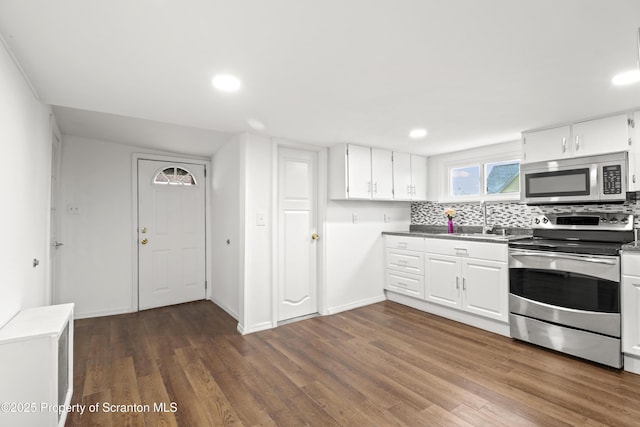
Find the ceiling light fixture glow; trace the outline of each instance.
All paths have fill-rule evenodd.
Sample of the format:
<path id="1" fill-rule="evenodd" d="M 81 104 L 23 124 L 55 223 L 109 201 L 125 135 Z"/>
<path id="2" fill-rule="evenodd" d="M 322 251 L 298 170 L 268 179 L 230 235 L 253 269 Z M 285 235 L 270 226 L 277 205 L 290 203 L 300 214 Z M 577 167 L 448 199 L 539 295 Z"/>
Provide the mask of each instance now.
<path id="1" fill-rule="evenodd" d="M 640 81 L 640 28 L 638 28 L 637 42 L 638 54 L 638 65 L 636 69 L 620 73 L 613 77 L 612 84 L 619 86 L 632 84 Z"/>
<path id="2" fill-rule="evenodd" d="M 252 128 L 258 131 L 262 131 L 266 129 L 266 126 L 260 121 L 256 119 L 248 119 L 247 122 Z"/>
<path id="3" fill-rule="evenodd" d="M 226 74 L 221 74 L 213 77 L 212 82 L 213 86 L 218 90 L 225 92 L 235 92 L 239 90 L 242 85 L 240 79 L 232 75 Z"/>
<path id="4" fill-rule="evenodd" d="M 411 130 L 409 134 L 409 137 L 413 139 L 420 139 L 426 137 L 427 133 L 427 130 L 422 128 L 418 128 Z"/>
<path id="5" fill-rule="evenodd" d="M 619 86 L 631 84 L 640 81 L 640 70 L 632 70 L 620 73 L 613 77 L 612 84 Z"/>

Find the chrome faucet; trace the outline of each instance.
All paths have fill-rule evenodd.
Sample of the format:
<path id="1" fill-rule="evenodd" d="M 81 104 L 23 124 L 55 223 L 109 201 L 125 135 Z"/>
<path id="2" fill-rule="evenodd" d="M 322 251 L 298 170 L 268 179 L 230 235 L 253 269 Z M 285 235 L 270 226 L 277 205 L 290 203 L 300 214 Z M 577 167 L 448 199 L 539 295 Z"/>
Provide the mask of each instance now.
<path id="1" fill-rule="evenodd" d="M 482 229 L 482 233 L 485 234 L 491 233 L 494 229 L 495 224 L 489 225 L 488 226 L 487 219 L 487 205 L 486 203 L 483 199 L 480 203 L 482 212 L 483 220 Z"/>

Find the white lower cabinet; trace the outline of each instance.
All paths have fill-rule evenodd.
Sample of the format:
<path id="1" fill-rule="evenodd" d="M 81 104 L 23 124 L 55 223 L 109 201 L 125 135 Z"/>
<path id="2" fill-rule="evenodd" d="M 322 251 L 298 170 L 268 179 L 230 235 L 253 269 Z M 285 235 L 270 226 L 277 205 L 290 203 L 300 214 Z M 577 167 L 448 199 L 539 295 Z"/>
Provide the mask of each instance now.
<path id="1" fill-rule="evenodd" d="M 385 238 L 385 267 L 386 265 L 385 289 L 396 292 L 419 298 L 423 298 L 424 294 L 424 239 L 419 237 L 412 237 L 388 235 Z"/>
<path id="2" fill-rule="evenodd" d="M 385 288 L 389 299 L 409 305 L 416 308 L 499 333 L 508 336 L 508 246 L 503 243 L 468 241 L 453 239 L 424 238 L 407 236 L 385 235 Z M 407 298 L 400 295 L 414 297 Z"/>
<path id="3" fill-rule="evenodd" d="M 640 252 L 625 252 L 622 256 L 622 282 L 621 297 L 622 305 L 621 309 L 622 319 L 622 348 L 625 355 L 625 368 L 634 372 L 640 373 Z"/>
<path id="4" fill-rule="evenodd" d="M 501 321 L 508 322 L 508 266 L 506 262 L 491 260 L 468 258 L 463 255 L 457 256 L 426 252 L 425 257 L 425 299 L 430 302 L 463 310 L 481 316 Z M 464 246 L 465 242 L 457 241 L 457 247 Z M 429 240 L 426 241 L 427 251 L 429 248 Z"/>

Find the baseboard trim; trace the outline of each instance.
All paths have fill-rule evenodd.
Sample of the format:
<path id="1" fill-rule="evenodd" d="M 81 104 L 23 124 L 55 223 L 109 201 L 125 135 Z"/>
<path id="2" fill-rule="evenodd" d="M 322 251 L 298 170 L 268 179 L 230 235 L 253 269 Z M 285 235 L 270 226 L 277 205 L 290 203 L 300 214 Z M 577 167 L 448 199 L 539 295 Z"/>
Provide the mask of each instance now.
<path id="1" fill-rule="evenodd" d="M 237 329 L 240 334 L 245 335 L 266 330 L 274 328 L 274 325 L 270 322 L 264 322 L 259 324 L 258 324 L 248 327 L 250 328 L 245 328 L 244 326 L 239 323 L 238 324 Z"/>
<path id="2" fill-rule="evenodd" d="M 404 295 L 393 292 L 386 291 L 386 296 L 388 300 L 409 306 L 415 309 L 433 314 L 452 320 L 508 337 L 510 337 L 510 331 L 508 323 L 501 322 L 486 318 L 479 317 L 475 315 L 458 310 L 452 309 Z"/>
<path id="3" fill-rule="evenodd" d="M 386 299 L 385 295 L 382 294 L 377 296 L 370 298 L 357 301 L 347 304 L 341 306 L 333 307 L 328 309 L 328 313 L 329 315 L 338 313 L 354 309 L 373 304 L 385 301 Z"/>
<path id="4" fill-rule="evenodd" d="M 219 307 L 233 318 L 236 320 L 240 320 L 238 314 L 225 305 L 218 301 L 212 297 L 211 296 L 210 301 Z"/>
<path id="5" fill-rule="evenodd" d="M 130 313 L 135 312 L 135 310 L 132 310 L 130 306 L 126 308 L 122 308 L 111 310 L 106 310 L 90 312 L 74 312 L 74 318 L 77 319 L 100 317 Z"/>

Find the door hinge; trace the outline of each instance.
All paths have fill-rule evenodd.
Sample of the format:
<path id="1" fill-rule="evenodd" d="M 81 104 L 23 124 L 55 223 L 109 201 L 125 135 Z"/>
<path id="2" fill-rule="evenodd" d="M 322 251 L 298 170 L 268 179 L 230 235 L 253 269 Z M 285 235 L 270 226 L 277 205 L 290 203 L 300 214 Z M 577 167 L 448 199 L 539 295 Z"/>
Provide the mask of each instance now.
<path id="1" fill-rule="evenodd" d="M 631 128 L 635 128 L 635 123 L 634 119 L 629 118 L 628 120 L 628 124 Z"/>
<path id="2" fill-rule="evenodd" d="M 204 170 L 204 175 L 206 179 L 207 176 L 207 169 L 205 165 Z"/>
<path id="3" fill-rule="evenodd" d="M 629 138 L 628 141 L 628 145 L 631 146 L 632 146 L 632 138 Z"/>
<path id="4" fill-rule="evenodd" d="M 204 281 L 205 285 L 205 292 L 208 288 L 208 283 L 205 279 L 205 283 Z"/>

